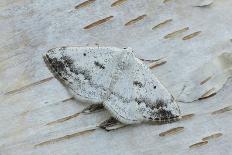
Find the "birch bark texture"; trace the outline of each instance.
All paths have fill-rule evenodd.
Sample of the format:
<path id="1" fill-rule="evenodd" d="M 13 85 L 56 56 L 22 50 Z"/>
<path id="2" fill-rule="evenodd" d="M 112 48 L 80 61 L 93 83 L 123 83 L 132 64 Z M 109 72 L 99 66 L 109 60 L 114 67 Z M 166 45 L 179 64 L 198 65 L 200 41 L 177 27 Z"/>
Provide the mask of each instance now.
<path id="1" fill-rule="evenodd" d="M 62 1 L 58 0 L 50 1 L 41 0 L 37 1 L 31 0 L 1 0 L 0 8 L 0 86 L 0 154 L 6 155 L 17 154 L 113 154 L 214 154 L 230 154 L 232 145 L 231 122 L 232 99 L 231 60 L 232 32 L 231 28 L 232 18 L 231 1 L 225 0 L 204 1 L 194 0 L 143 0 L 139 1 L 125 0 L 74 0 Z M 154 74 L 179 102 L 180 108 L 183 114 L 182 120 L 174 123 L 161 125 L 145 124 L 130 126 L 109 132 L 95 128 L 101 122 L 109 117 L 108 111 L 103 111 L 89 115 L 83 115 L 79 112 L 87 106 L 75 101 L 67 91 L 53 76 L 49 71 L 43 61 L 42 55 L 51 48 L 63 46 L 112 46 L 121 48 L 132 47 L 137 58 L 143 59 L 145 63 L 152 63 L 152 70 Z M 147 60 L 157 60 L 152 62 Z"/>

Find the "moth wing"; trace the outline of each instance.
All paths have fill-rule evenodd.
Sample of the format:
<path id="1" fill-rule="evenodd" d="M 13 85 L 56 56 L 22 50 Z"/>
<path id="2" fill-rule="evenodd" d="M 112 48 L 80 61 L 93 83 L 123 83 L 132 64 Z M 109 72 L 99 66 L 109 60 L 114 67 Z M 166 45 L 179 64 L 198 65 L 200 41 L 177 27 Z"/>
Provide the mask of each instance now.
<path id="1" fill-rule="evenodd" d="M 144 64 L 132 55 L 128 61 L 129 63 L 127 67 L 120 75 L 108 99 L 103 103 L 106 108 L 111 112 L 113 116 L 123 123 L 130 124 L 137 123 L 150 120 L 163 120 L 178 116 L 180 115 L 180 111 L 178 106 L 175 102 L 173 97 L 161 83 L 155 77 L 152 73 L 148 66 Z"/>
<path id="2" fill-rule="evenodd" d="M 115 66 L 116 62 L 117 55 L 120 55 L 122 53 L 122 49 L 111 47 L 64 47 L 60 48 L 56 48 L 48 51 L 44 57 L 45 61 L 53 74 L 65 85 L 76 98 L 77 100 L 94 104 L 102 103 L 103 99 L 107 92 Z"/>

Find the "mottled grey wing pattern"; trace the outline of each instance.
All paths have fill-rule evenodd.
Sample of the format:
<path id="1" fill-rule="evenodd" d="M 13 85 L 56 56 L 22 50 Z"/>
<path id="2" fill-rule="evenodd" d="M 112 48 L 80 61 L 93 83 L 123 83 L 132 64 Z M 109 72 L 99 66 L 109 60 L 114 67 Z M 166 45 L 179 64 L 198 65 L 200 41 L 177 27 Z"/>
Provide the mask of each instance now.
<path id="1" fill-rule="evenodd" d="M 108 90 L 111 79 L 114 73 L 113 69 L 117 61 L 116 57 L 122 53 L 122 49 L 110 47 L 63 47 L 61 48 L 57 48 L 49 50 L 44 57 L 45 61 L 53 74 L 67 87 L 76 98 L 77 100 L 94 104 L 102 103 L 105 96 Z"/>
<path id="2" fill-rule="evenodd" d="M 145 121 L 156 121 L 172 119 L 178 117 L 180 114 L 179 108 L 171 94 L 167 90 L 154 76 L 148 67 L 135 57 L 131 49 L 123 49 L 104 47 L 96 47 L 92 48 L 86 47 L 64 47 L 50 50 L 44 57 L 49 67 L 57 78 L 76 96 L 77 100 L 97 104 L 102 103 L 112 114 L 116 118 L 120 121 L 127 124 L 137 123 Z"/>
<path id="3" fill-rule="evenodd" d="M 170 119 L 170 120 L 176 118 L 180 115 L 180 111 L 178 106 L 175 102 L 173 97 L 167 90 L 154 76 L 148 66 L 144 64 L 139 60 L 135 57 L 133 53 L 130 53 L 130 55 L 126 61 L 127 63 L 123 70 L 121 72 L 120 76 L 115 84 L 109 97 L 104 103 L 104 105 L 113 115 L 115 117 L 120 121 L 124 123 L 129 124 L 137 123 L 151 120 L 152 121 L 164 121 Z"/>

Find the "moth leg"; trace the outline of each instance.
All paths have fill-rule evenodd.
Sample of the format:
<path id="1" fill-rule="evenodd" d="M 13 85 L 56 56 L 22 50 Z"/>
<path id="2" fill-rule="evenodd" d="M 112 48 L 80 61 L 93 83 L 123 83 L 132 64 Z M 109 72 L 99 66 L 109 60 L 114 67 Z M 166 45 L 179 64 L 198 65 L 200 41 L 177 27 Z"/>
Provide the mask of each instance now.
<path id="1" fill-rule="evenodd" d="M 110 118 L 106 120 L 99 125 L 99 127 L 106 130 L 107 131 L 109 131 L 121 128 L 126 126 L 127 125 L 120 122 L 116 119 L 114 117 L 110 117 Z"/>
<path id="2" fill-rule="evenodd" d="M 82 113 L 86 114 L 95 112 L 102 111 L 104 108 L 103 104 L 93 104 L 89 106 L 84 109 L 83 109 L 81 113 Z"/>

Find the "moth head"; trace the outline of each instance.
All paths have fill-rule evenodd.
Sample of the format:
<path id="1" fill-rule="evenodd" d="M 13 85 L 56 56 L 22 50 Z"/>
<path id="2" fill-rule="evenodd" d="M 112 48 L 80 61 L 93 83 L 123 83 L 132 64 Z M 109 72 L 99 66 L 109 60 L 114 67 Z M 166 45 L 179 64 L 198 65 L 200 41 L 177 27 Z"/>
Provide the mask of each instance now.
<path id="1" fill-rule="evenodd" d="M 120 69 L 124 70 L 129 68 L 133 66 L 134 62 L 135 64 L 136 62 L 135 56 L 131 48 L 129 46 L 128 48 L 124 48 L 123 51 L 122 55 L 119 55 L 118 58 L 119 64 L 118 64 Z"/>

